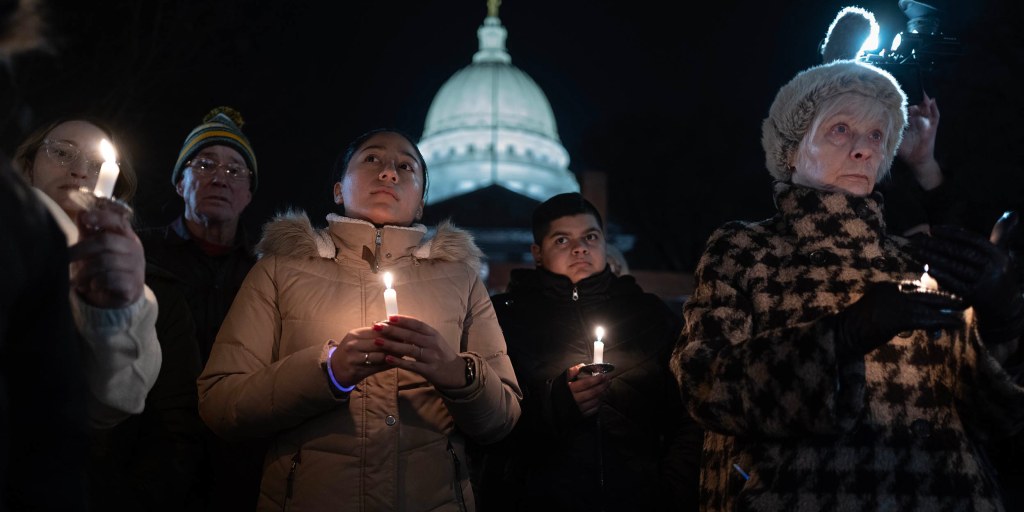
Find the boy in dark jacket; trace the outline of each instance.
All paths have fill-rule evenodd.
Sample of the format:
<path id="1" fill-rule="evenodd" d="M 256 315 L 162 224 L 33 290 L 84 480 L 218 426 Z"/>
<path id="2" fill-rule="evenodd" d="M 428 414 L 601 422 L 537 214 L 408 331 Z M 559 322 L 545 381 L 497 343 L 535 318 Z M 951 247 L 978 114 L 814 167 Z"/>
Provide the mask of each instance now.
<path id="1" fill-rule="evenodd" d="M 660 298 L 642 290 L 631 276 L 615 276 L 608 266 L 602 219 L 597 209 L 577 192 L 556 195 L 537 207 L 533 215 L 535 269 L 517 269 L 512 272 L 508 292 L 491 297 L 523 392 L 523 414 L 512 435 L 498 446 L 489 446 L 479 472 L 480 508 L 485 512 L 496 510 L 695 510 L 702 432 L 685 411 L 667 361 L 681 329 L 680 321 Z M 603 328 L 603 361 L 614 366 L 608 373 L 592 372 L 597 327 Z"/>

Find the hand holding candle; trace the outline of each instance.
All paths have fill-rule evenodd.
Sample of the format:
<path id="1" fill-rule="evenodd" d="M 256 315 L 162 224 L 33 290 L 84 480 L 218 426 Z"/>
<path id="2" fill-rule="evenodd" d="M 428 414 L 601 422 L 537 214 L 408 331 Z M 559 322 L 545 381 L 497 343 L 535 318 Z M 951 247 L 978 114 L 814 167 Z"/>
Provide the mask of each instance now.
<path id="1" fill-rule="evenodd" d="M 104 162 L 101 167 L 96 185 L 93 192 L 95 196 L 112 199 L 114 187 L 119 173 L 119 167 L 116 161 L 116 151 L 110 142 L 103 138 L 100 143 L 100 151 L 104 159 Z"/>
<path id="2" fill-rule="evenodd" d="M 604 335 L 604 331 L 603 327 L 598 326 L 595 331 L 596 339 L 594 342 L 594 357 L 593 364 L 599 364 L 603 363 L 604 342 L 603 344 L 602 340 Z"/>
<path id="3" fill-rule="evenodd" d="M 394 315 L 398 315 L 397 296 L 397 292 L 392 288 L 393 280 L 392 274 L 386 271 L 383 275 L 383 279 L 385 286 L 384 296 L 386 313 L 387 317 L 389 318 Z"/>

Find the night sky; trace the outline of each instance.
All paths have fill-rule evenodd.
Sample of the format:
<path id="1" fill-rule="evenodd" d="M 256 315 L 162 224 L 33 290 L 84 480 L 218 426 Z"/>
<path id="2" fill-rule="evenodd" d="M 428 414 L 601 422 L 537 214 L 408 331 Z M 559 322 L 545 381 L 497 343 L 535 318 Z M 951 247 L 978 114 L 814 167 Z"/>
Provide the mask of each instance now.
<path id="1" fill-rule="evenodd" d="M 170 183 L 170 171 L 185 136 L 213 106 L 228 105 L 240 110 L 259 162 L 260 187 L 244 221 L 253 236 L 272 214 L 287 207 L 302 207 L 318 224 L 331 209 L 329 168 L 346 142 L 367 129 L 388 125 L 420 137 L 430 101 L 447 78 L 470 63 L 486 11 L 486 0 L 296 2 L 180 0 L 61 1 L 50 3 L 51 50 L 16 57 L 4 86 L 2 149 L 10 152 L 28 127 L 51 117 L 85 110 L 111 120 L 140 175 L 141 187 L 136 203 L 140 226 L 163 224 L 181 212 L 181 203 Z M 726 220 L 764 218 L 772 213 L 770 182 L 760 144 L 760 125 L 778 88 L 799 70 L 819 62 L 817 48 L 835 14 L 848 3 L 825 1 L 710 3 L 705 16 L 664 1 L 504 0 L 499 10 L 513 64 L 531 76 L 548 96 L 574 173 L 598 169 L 609 175 L 609 221 L 638 236 L 636 251 L 627 255 L 633 268 L 691 272 L 711 230 Z M 1018 1 L 941 2 L 940 31 L 962 41 L 966 54 L 942 64 L 929 88 L 942 113 L 937 152 L 950 180 L 972 203 L 970 226 L 983 230 L 1006 208 L 1024 208 L 1024 113 L 1018 76 L 1024 61 L 1024 17 Z M 877 14 L 885 45 L 907 23 L 895 0 L 855 3 Z"/>

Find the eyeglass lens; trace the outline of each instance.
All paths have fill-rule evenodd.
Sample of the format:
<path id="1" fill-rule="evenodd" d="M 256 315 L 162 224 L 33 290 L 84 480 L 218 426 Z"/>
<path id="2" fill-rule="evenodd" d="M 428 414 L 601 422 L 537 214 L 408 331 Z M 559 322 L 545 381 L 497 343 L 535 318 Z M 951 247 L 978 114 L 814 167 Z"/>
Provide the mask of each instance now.
<path id="1" fill-rule="evenodd" d="M 236 163 L 222 163 L 206 158 L 196 158 L 190 162 L 190 167 L 201 175 L 208 177 L 212 177 L 219 169 L 223 168 L 227 176 L 231 179 L 241 181 L 249 178 L 250 170 L 243 165 Z"/>
<path id="2" fill-rule="evenodd" d="M 64 141 L 57 141 L 46 139 L 43 144 L 47 156 L 63 167 L 69 167 L 78 160 L 82 153 L 80 149 L 72 143 Z M 87 171 L 93 174 L 98 174 L 103 162 L 88 159 L 83 157 L 82 160 Z"/>

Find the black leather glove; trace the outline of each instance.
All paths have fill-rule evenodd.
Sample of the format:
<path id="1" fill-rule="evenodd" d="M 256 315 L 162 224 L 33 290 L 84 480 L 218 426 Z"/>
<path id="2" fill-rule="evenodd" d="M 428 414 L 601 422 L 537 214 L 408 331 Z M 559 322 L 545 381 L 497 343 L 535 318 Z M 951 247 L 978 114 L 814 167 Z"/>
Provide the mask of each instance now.
<path id="1" fill-rule="evenodd" d="M 929 266 L 929 274 L 935 278 L 943 289 L 961 297 L 974 308 L 977 315 L 979 329 L 985 343 L 1003 343 L 1019 336 L 1024 332 L 1024 299 L 1021 295 L 1021 288 L 1017 266 L 1006 247 L 1016 228 L 1017 217 L 1015 212 L 1007 212 L 997 222 L 989 238 L 961 228 L 950 226 L 932 226 L 931 235 L 914 237 L 910 251 Z"/>
<path id="2" fill-rule="evenodd" d="M 963 324 L 962 312 L 965 308 L 963 302 L 946 294 L 924 291 L 902 291 L 897 283 L 883 282 L 871 286 L 860 299 L 836 315 L 837 352 L 861 356 L 871 352 L 902 332 L 923 329 L 931 332 L 939 329 L 956 328 Z"/>

